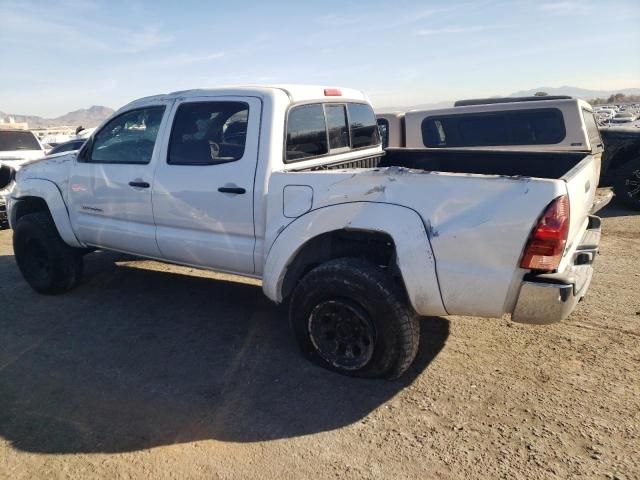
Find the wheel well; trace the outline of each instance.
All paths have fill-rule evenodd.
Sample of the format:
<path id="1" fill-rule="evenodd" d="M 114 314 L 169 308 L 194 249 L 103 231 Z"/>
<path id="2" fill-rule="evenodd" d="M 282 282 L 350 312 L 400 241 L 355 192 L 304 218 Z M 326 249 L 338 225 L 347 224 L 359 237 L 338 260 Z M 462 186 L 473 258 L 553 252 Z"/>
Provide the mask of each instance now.
<path id="1" fill-rule="evenodd" d="M 24 197 L 19 199 L 15 205 L 14 210 L 15 208 L 14 221 L 17 222 L 19 218 L 23 217 L 25 215 L 42 211 L 49 212 L 49 208 L 45 200 L 39 197 Z"/>
<path id="2" fill-rule="evenodd" d="M 307 273 L 317 266 L 329 260 L 346 257 L 364 259 L 382 267 L 391 269 L 393 274 L 397 274 L 396 255 L 396 249 L 395 244 L 391 236 L 382 232 L 358 230 L 336 230 L 322 234 L 307 241 L 298 252 L 293 260 L 288 266 L 282 285 L 282 297 L 286 298 L 290 295 L 298 281 Z"/>

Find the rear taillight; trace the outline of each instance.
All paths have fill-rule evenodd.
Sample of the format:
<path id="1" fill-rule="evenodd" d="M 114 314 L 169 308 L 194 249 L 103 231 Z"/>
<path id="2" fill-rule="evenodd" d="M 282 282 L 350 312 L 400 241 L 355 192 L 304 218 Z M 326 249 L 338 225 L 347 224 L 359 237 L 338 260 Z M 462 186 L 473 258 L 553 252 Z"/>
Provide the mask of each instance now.
<path id="1" fill-rule="evenodd" d="M 552 271 L 557 269 L 563 254 L 568 236 L 570 215 L 569 200 L 567 196 L 563 195 L 551 202 L 534 228 L 527 243 L 521 263 L 521 268 L 545 271 Z"/>

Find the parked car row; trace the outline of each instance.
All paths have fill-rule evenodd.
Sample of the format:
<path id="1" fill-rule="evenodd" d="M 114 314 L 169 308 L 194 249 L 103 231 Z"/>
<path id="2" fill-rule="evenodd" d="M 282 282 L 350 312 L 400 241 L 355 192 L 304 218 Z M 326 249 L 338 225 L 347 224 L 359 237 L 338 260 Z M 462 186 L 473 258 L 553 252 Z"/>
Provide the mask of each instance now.
<path id="1" fill-rule="evenodd" d="M 600 125 L 621 124 L 630 124 L 640 119 L 640 104 L 634 104 L 595 106 L 594 109 L 594 113 Z"/>

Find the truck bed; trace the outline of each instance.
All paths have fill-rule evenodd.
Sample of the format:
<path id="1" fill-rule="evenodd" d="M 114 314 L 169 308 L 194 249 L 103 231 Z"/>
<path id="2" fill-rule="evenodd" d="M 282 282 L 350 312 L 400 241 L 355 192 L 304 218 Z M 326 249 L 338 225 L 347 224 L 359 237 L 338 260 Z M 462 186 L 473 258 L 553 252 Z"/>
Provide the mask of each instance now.
<path id="1" fill-rule="evenodd" d="M 451 149 L 439 151 L 420 149 L 388 148 L 378 167 L 399 166 L 414 169 L 455 173 L 462 173 L 513 176 L 524 176 L 551 179 L 560 179 L 585 157 L 585 152 L 520 152 L 493 150 L 489 151 L 485 150 Z"/>

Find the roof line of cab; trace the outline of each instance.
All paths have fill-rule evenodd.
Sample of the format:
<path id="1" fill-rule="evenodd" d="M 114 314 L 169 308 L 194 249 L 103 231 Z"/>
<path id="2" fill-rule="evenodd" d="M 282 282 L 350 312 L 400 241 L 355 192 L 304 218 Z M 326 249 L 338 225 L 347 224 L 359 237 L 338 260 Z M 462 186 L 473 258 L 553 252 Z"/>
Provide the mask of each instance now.
<path id="1" fill-rule="evenodd" d="M 251 94 L 259 96 L 266 96 L 275 91 L 283 92 L 289 99 L 290 103 L 318 100 L 318 101 L 332 98 L 336 100 L 342 99 L 349 100 L 368 101 L 367 96 L 363 92 L 354 89 L 338 87 L 319 86 L 319 85 L 288 84 L 286 85 L 233 85 L 210 88 L 182 90 L 169 93 L 149 96 L 137 99 L 123 106 L 120 110 L 129 109 L 138 105 L 144 105 L 156 101 L 166 101 L 173 100 L 177 98 L 185 98 L 201 96 L 207 96 L 221 92 L 231 93 L 236 92 L 240 95 L 246 95 Z M 326 90 L 339 91 L 341 94 L 337 96 L 326 96 Z"/>

